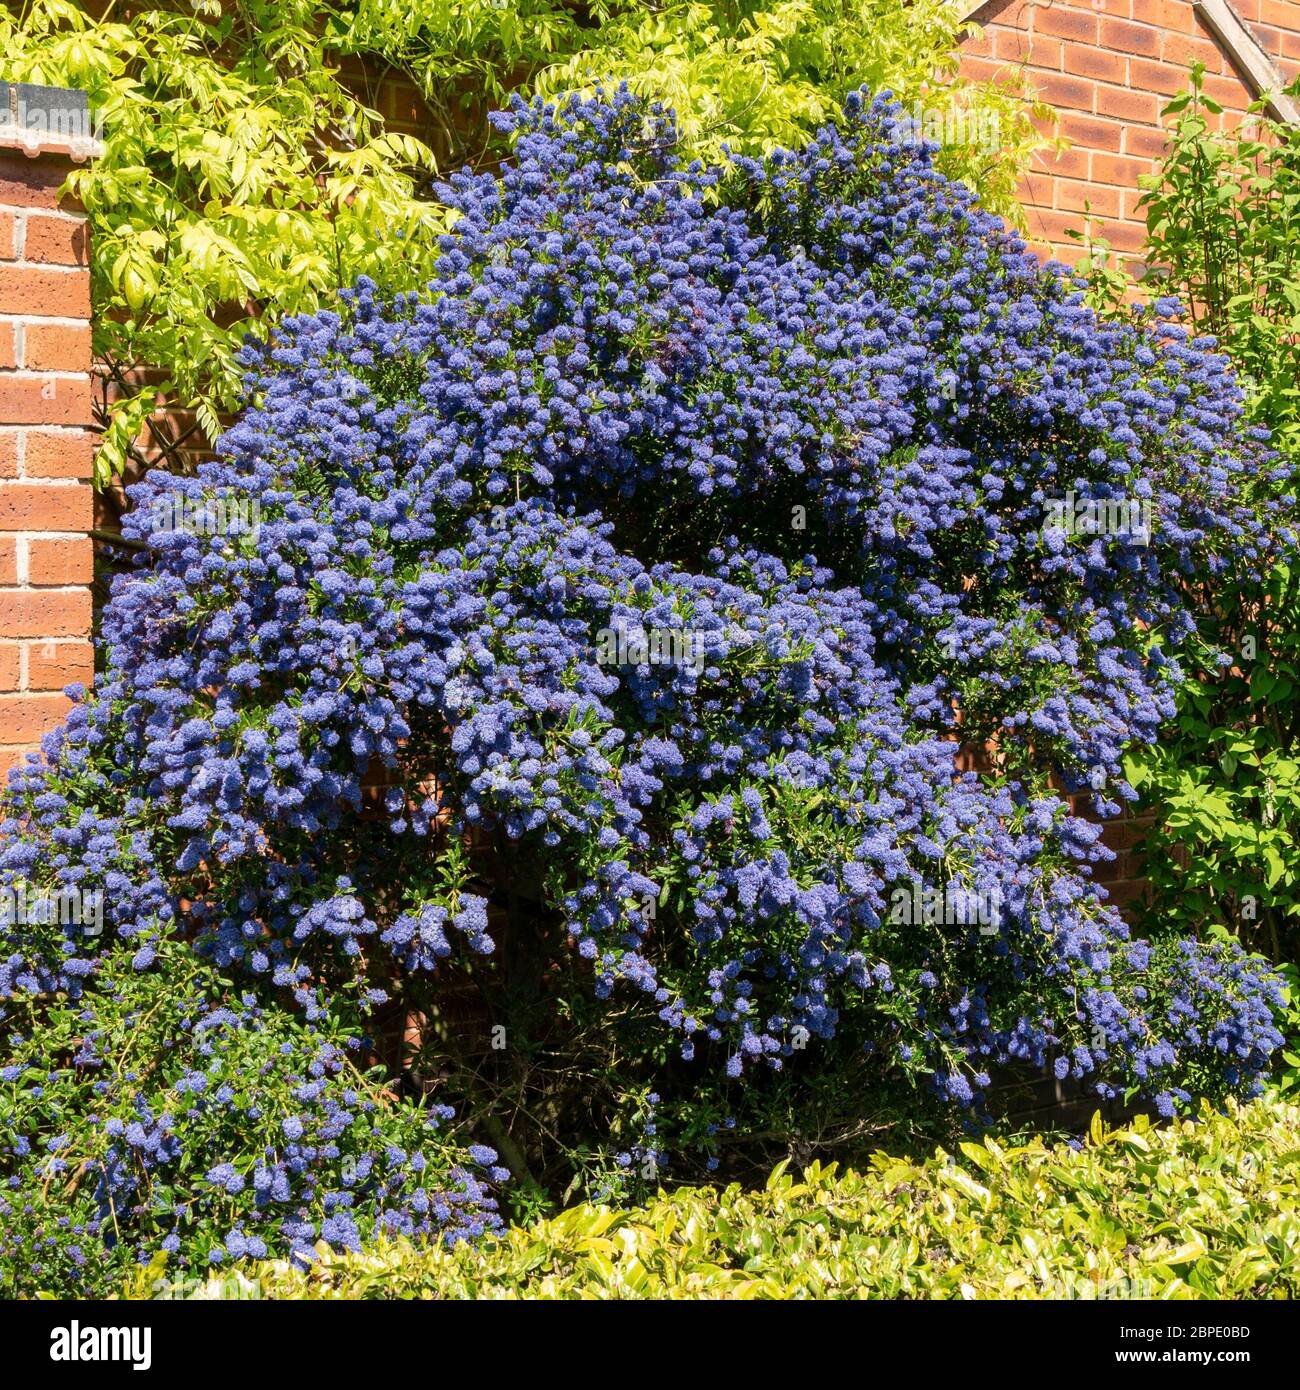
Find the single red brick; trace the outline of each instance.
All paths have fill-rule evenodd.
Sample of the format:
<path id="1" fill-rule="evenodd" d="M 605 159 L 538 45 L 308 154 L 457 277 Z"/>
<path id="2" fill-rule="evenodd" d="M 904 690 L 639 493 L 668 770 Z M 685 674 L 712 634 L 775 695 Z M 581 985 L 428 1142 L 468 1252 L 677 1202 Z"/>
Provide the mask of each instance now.
<path id="1" fill-rule="evenodd" d="M 1157 96 L 1119 87 L 1099 85 L 1096 90 L 1096 109 L 1099 114 L 1116 117 L 1130 123 L 1154 126 L 1158 120 L 1162 102 Z"/>
<path id="2" fill-rule="evenodd" d="M 73 325 L 42 323 L 27 323 L 24 327 L 24 366 L 26 370 L 43 371 L 89 371 L 91 363 L 91 331 L 89 323 L 82 325 Z"/>
<path id="3" fill-rule="evenodd" d="M 15 691 L 19 689 L 21 672 L 21 649 L 19 645 L 10 643 L 0 643 L 0 691 Z"/>
<path id="4" fill-rule="evenodd" d="M 88 375 L 60 376 L 45 374 L 0 375 L 0 423 L 22 424 L 83 425 L 91 419 L 90 381 Z"/>
<path id="5" fill-rule="evenodd" d="M 23 253 L 25 261 L 50 264 L 83 266 L 89 264 L 89 237 L 86 223 L 78 218 L 49 216 L 31 212 L 26 219 Z"/>
<path id="6" fill-rule="evenodd" d="M 1054 73 L 1035 75 L 1035 85 L 1040 95 L 1055 107 L 1089 112 L 1093 110 L 1093 85 L 1088 81 L 1075 77 Z M 1067 62 L 1070 55 L 1067 49 Z"/>
<path id="7" fill-rule="evenodd" d="M 0 585 L 16 585 L 18 581 L 17 576 L 17 537 L 11 535 L 0 535 Z"/>
<path id="8" fill-rule="evenodd" d="M 68 684 L 79 683 L 88 687 L 94 677 L 94 650 L 90 641 L 58 641 L 46 640 L 27 643 L 27 683 L 29 689 L 62 691 Z"/>
<path id="9" fill-rule="evenodd" d="M 19 694 L 0 694 L 0 742 L 11 744 L 27 743 L 37 740 L 64 720 L 72 704 L 63 694 Z"/>
<path id="10" fill-rule="evenodd" d="M 1016 195 L 1018 200 L 1028 206 L 1051 208 L 1055 205 L 1055 192 L 1056 180 L 1048 173 L 1029 173 L 1023 177 L 1018 186 Z"/>
<path id="11" fill-rule="evenodd" d="M 13 213 L 5 211 L 0 211 L 0 259 L 13 259 L 15 255 L 15 218 Z"/>
<path id="12" fill-rule="evenodd" d="M 16 330 L 14 325 L 10 323 L 0 323 L 0 369 L 11 370 L 17 366 L 15 335 Z"/>
<path id="13" fill-rule="evenodd" d="M 1147 24 L 1129 22 L 1125 20 L 1108 18 L 1103 16 L 1100 21 L 1099 41 L 1104 47 L 1131 56 L 1155 57 L 1159 54 L 1161 31 Z"/>
<path id="14" fill-rule="evenodd" d="M 75 430 L 33 430 L 25 432 L 24 474 L 27 478 L 60 479 L 68 478 L 88 479 L 92 476 L 95 439 L 89 432 Z"/>
<path id="15" fill-rule="evenodd" d="M 0 480 L 15 479 L 18 475 L 18 432 L 10 430 L 0 432 Z"/>
<path id="16" fill-rule="evenodd" d="M 1135 253 L 1141 251 L 1147 242 L 1145 222 L 1115 222 L 1107 223 L 1102 234 L 1108 241 L 1114 251 L 1122 253 Z"/>
<path id="17" fill-rule="evenodd" d="M 1035 32 L 1032 37 L 1031 61 L 1035 67 L 1048 71 L 1062 71 L 1064 64 L 1064 49 L 1068 41 Z"/>
<path id="18" fill-rule="evenodd" d="M 1036 8 L 1034 26 L 1035 30 L 1062 38 L 1096 45 L 1098 33 L 1098 18 L 1095 12 L 1084 12 L 1054 6 Z"/>
<path id="19" fill-rule="evenodd" d="M 1118 217 L 1120 213 L 1120 193 L 1118 189 L 1095 183 L 1088 183 L 1071 180 L 1061 180 L 1058 189 L 1057 205 L 1060 209 L 1088 213 L 1092 216 Z"/>
<path id="20" fill-rule="evenodd" d="M 1202 81 L 1203 91 L 1226 108 L 1227 112 L 1242 113 L 1253 102 L 1254 96 L 1237 76 L 1216 76 L 1207 74 Z"/>
<path id="21" fill-rule="evenodd" d="M 963 54 L 961 60 L 961 72 L 963 76 L 976 81 L 992 81 L 1005 74 L 1005 65 L 996 60 Z"/>
<path id="22" fill-rule="evenodd" d="M 89 272 L 81 270 L 42 270 L 20 265 L 0 265 L 0 313 L 55 317 L 89 318 L 90 309 Z"/>
<path id="23" fill-rule="evenodd" d="M 1143 0 L 1143 18 L 1163 29 L 1170 29 L 1185 33 L 1196 32 L 1197 24 L 1194 15 L 1192 0 L 1153 0 Z"/>
<path id="24" fill-rule="evenodd" d="M 1098 153 L 1093 156 L 1092 177 L 1096 182 L 1123 187 L 1136 187 L 1139 176 L 1152 172 L 1152 164 L 1151 160 L 1135 157 Z"/>
<path id="25" fill-rule="evenodd" d="M 1041 152 L 1036 157 L 1042 162 L 1049 173 L 1056 176 L 1083 179 L 1088 179 L 1091 153 L 1088 149 L 1075 146 L 1058 153 L 1054 152 Z"/>
<path id="26" fill-rule="evenodd" d="M 1066 72 L 1101 82 L 1123 85 L 1127 82 L 1127 60 L 1125 56 L 1105 50 L 1081 45 L 1066 45 L 1064 53 L 1064 64 Z"/>
<path id="27" fill-rule="evenodd" d="M 67 161 L 54 158 L 30 158 L 24 155 L 0 150 L 0 203 L 13 207 L 31 207 L 52 210 L 60 206 L 60 189 L 67 176 L 70 166 Z"/>
<path id="28" fill-rule="evenodd" d="M 89 589 L 42 591 L 0 591 L 0 637 L 28 638 L 89 637 L 91 621 L 91 597 Z"/>
<path id="29" fill-rule="evenodd" d="M 1021 63 L 1029 60 L 1033 35 L 1014 29 L 998 26 L 988 26 L 984 33 L 985 39 L 992 42 L 994 56 L 1005 62 Z M 970 40 L 963 40 L 962 51 L 968 46 Z M 980 52 L 988 52 L 983 47 Z"/>
<path id="30" fill-rule="evenodd" d="M 51 586 L 89 583 L 93 576 L 93 547 L 89 537 L 47 538 L 32 537 L 28 542 L 28 567 L 27 582 L 34 586 Z"/>
<path id="31" fill-rule="evenodd" d="M 1148 128 L 1130 127 L 1125 134 L 1125 154 L 1152 159 L 1161 158 L 1169 139 L 1167 130 L 1156 127 Z"/>
<path id="32" fill-rule="evenodd" d="M 91 526 L 93 513 L 92 490 L 89 486 L 72 483 L 34 482 L 0 482 L 0 531 L 87 531 Z"/>
<path id="33" fill-rule="evenodd" d="M 1186 88 L 1188 84 L 1188 71 L 1183 67 L 1136 58 L 1130 61 L 1130 84 L 1136 90 L 1174 95 Z"/>
<path id="34" fill-rule="evenodd" d="M 1095 151 L 1119 152 L 1121 146 L 1124 127 L 1119 123 L 1102 119 L 1096 119 L 1067 112 L 1061 119 L 1061 133 L 1074 144 Z"/>

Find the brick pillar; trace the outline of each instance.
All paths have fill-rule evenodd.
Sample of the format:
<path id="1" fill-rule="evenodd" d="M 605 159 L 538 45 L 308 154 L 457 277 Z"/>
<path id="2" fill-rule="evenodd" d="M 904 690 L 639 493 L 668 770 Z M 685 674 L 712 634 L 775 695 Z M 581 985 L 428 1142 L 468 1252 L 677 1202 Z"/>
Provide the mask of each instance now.
<path id="1" fill-rule="evenodd" d="M 59 192 L 75 162 L 93 155 L 85 94 L 0 81 L 0 773 L 15 763 L 63 718 L 69 704 L 62 687 L 91 679 L 92 502 L 91 360 L 88 226 L 77 204 Z"/>

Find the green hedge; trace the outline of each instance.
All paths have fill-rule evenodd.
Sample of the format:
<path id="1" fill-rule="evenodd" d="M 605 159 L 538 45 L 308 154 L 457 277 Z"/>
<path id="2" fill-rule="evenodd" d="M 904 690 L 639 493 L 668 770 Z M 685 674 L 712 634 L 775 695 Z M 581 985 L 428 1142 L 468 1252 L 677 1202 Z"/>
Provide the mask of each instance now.
<path id="1" fill-rule="evenodd" d="M 306 1298 L 1098 1298 L 1296 1297 L 1300 1286 L 1300 1109 L 1275 1098 L 1158 1130 L 1141 1118 L 1130 1127 L 1106 1133 L 1097 1120 L 1083 1149 L 968 1143 L 919 1164 L 878 1154 L 866 1171 L 844 1173 L 814 1165 L 799 1182 L 779 1167 L 764 1191 L 681 1189 L 634 1210 L 581 1206 L 510 1232 L 483 1248 L 427 1252 L 398 1243 L 350 1257 L 326 1252 L 308 1274 L 274 1262 L 212 1275 L 205 1287 L 161 1289 L 163 1296 Z M 127 1297 L 157 1296 L 165 1270 L 141 1270 Z"/>

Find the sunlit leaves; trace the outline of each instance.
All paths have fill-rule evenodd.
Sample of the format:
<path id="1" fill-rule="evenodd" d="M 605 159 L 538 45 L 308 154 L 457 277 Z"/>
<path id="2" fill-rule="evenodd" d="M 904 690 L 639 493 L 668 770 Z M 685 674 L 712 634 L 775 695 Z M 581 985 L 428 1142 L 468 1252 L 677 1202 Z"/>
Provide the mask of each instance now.
<path id="1" fill-rule="evenodd" d="M 859 1173 L 813 1163 L 799 1177 L 779 1167 L 762 1191 L 681 1188 L 631 1210 L 585 1205 L 505 1232 L 479 1249 L 424 1252 L 401 1243 L 379 1244 L 353 1256 L 328 1252 L 306 1274 L 273 1262 L 243 1266 L 237 1276 L 211 1273 L 203 1297 L 238 1298 L 240 1279 L 260 1282 L 262 1296 L 302 1299 L 346 1298 L 673 1299 L 931 1298 L 1108 1300 L 1296 1297 L 1300 1290 L 1296 1206 L 1300 1196 L 1300 1113 L 1294 1106 L 1265 1100 L 1156 1131 L 1143 1120 L 1109 1133 L 1098 1122 L 1086 1148 L 963 1143 L 959 1158 L 942 1153 L 922 1162 L 881 1155 Z M 161 1267 L 136 1274 L 126 1296 L 147 1297 Z"/>
<path id="2" fill-rule="evenodd" d="M 37 0 L 20 19 L 6 12 L 0 20 L 9 77 L 85 89 L 104 133 L 103 157 L 73 172 L 70 184 L 87 208 L 92 228 L 95 350 L 115 387 L 96 468 L 101 483 L 121 472 L 146 415 L 138 397 L 137 368 L 162 369 L 165 379 L 148 387 L 195 411 L 210 439 L 237 402 L 241 375 L 233 358 L 248 333 L 262 336 L 274 315 L 313 310 L 364 271 L 382 283 L 404 288 L 421 284 L 444 223 L 438 206 L 417 196 L 434 165 L 429 148 L 410 136 L 386 133 L 377 114 L 359 103 L 333 73 L 312 5 L 253 3 L 229 12 L 207 4 L 189 12 L 150 10 L 100 23 L 60 0 Z"/>

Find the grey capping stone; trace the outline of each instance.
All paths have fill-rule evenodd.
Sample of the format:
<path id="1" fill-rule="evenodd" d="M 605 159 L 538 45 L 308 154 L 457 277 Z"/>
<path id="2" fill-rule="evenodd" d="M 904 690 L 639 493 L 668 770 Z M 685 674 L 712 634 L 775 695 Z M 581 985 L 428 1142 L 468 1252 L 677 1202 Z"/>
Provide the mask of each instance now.
<path id="1" fill-rule="evenodd" d="M 84 91 L 0 80 L 0 141 L 34 147 L 46 144 L 66 145 L 73 148 L 85 147 L 89 153 L 97 143 L 87 95 Z"/>

